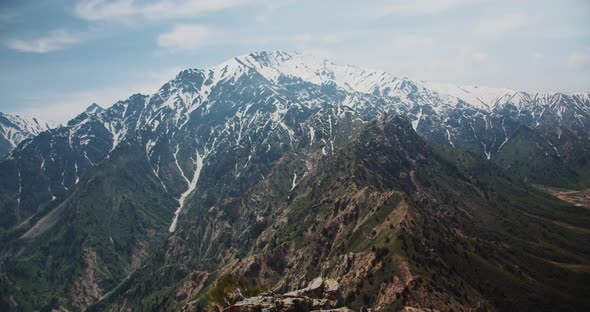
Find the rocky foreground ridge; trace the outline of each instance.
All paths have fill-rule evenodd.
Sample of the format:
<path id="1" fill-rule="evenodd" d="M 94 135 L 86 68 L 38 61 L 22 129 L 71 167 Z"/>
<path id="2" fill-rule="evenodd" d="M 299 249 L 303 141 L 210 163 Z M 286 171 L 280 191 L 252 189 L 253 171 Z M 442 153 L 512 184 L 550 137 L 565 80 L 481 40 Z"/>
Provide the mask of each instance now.
<path id="1" fill-rule="evenodd" d="M 309 283 L 309 285 L 305 288 L 282 294 L 275 294 L 271 292 L 264 293 L 258 296 L 243 299 L 222 311 L 228 312 L 282 311 L 354 311 L 342 306 L 343 304 L 339 283 L 333 279 L 325 279 L 318 277 Z"/>

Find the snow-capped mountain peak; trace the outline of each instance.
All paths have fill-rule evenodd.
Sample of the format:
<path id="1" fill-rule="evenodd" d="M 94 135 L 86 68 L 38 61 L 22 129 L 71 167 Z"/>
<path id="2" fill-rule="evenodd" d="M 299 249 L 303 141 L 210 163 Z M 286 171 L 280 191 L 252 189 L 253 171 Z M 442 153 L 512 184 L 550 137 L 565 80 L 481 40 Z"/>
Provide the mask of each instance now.
<path id="1" fill-rule="evenodd" d="M 517 148 L 516 135 L 524 136 L 537 147 L 536 153 L 550 159 L 565 159 L 570 155 L 586 155 L 586 151 L 576 143 L 588 127 L 589 95 L 579 94 L 571 96 L 560 93 L 527 93 L 514 90 L 432 84 L 406 78 L 398 78 L 388 73 L 349 65 L 339 65 L 329 60 L 308 54 L 281 52 L 261 52 L 233 58 L 212 68 L 183 70 L 151 96 L 136 94 L 105 109 L 93 104 L 65 126 L 36 137 L 28 144 L 23 144 L 11 153 L 25 167 L 40 168 L 40 174 L 51 174 L 51 180 L 43 188 L 44 195 L 35 198 L 27 205 L 34 207 L 50 202 L 82 181 L 87 170 L 129 148 L 143 152 L 152 176 L 164 190 L 178 200 L 178 206 L 170 229 L 174 231 L 178 216 L 182 217 L 184 206 L 199 188 L 201 171 L 223 163 L 224 177 L 227 181 L 248 180 L 259 176 L 252 166 L 256 159 L 275 160 L 286 152 L 305 147 L 319 156 L 330 158 L 370 117 L 384 113 L 402 116 L 409 121 L 416 132 L 428 140 L 479 153 L 489 160 Z"/>
<path id="2" fill-rule="evenodd" d="M 85 113 L 92 114 L 96 114 L 101 112 L 105 110 L 102 107 L 95 103 L 92 103 L 91 105 L 86 108 Z"/>
<path id="3" fill-rule="evenodd" d="M 489 111 L 495 108 L 501 108 L 510 103 L 518 107 L 525 107 L 530 106 L 531 102 L 549 104 L 558 100 L 559 92 L 528 92 L 505 88 L 495 88 L 480 86 L 459 85 L 444 83 L 428 82 L 397 77 L 387 72 L 349 65 L 342 65 L 325 58 L 315 55 L 296 52 L 271 51 L 253 53 L 233 58 L 217 66 L 210 69 L 217 81 L 229 76 L 238 76 L 252 69 L 259 73 L 271 82 L 277 82 L 280 76 L 294 77 L 318 85 L 332 83 L 346 91 L 400 98 L 401 102 L 407 102 L 408 97 L 418 98 L 424 103 L 435 107 L 443 105 L 455 106 L 461 102 L 466 103 L 474 108 Z M 575 96 L 584 103 L 588 101 L 588 93 L 575 93 L 567 96 Z"/>
<path id="4" fill-rule="evenodd" d="M 236 80 L 243 75 L 255 72 L 276 85 L 281 77 L 295 78 L 316 85 L 333 85 L 348 93 L 360 93 L 368 95 L 372 94 L 392 98 L 397 98 L 397 101 L 407 104 L 419 99 L 423 102 L 434 107 L 445 105 L 453 105 L 457 103 L 457 99 L 446 95 L 441 95 L 426 88 L 421 82 L 405 78 L 399 78 L 387 72 L 349 65 L 342 65 L 325 58 L 311 54 L 295 52 L 273 51 L 269 52 L 257 52 L 232 58 L 218 65 L 205 70 L 196 69 L 186 70 L 181 72 L 158 92 L 158 96 L 167 97 L 166 106 L 193 110 L 206 100 L 208 92 L 219 83 L 232 79 Z M 183 94 L 186 98 L 178 97 L 179 92 Z"/>
<path id="5" fill-rule="evenodd" d="M 0 158 L 13 148 L 17 146 L 21 141 L 38 134 L 43 131 L 54 128 L 58 125 L 54 122 L 41 120 L 37 118 L 0 113 Z"/>
<path id="6" fill-rule="evenodd" d="M 382 71 L 376 71 L 354 66 L 337 64 L 325 58 L 310 54 L 306 54 L 295 52 L 292 53 L 288 52 L 277 51 L 273 52 L 266 52 L 254 53 L 236 58 L 245 64 L 255 69 L 269 80 L 276 81 L 281 75 L 295 77 L 299 78 L 305 81 L 320 85 L 327 82 L 333 82 L 338 86 L 348 91 L 367 93 L 373 93 L 376 87 L 382 89 L 392 84 L 397 86 L 403 81 L 390 74 Z"/>

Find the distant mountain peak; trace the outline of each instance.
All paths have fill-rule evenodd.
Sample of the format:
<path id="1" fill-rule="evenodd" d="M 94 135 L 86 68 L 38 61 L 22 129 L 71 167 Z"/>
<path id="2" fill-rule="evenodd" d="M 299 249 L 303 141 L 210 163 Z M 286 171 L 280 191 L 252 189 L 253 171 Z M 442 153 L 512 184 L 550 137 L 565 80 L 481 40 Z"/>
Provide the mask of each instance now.
<path id="1" fill-rule="evenodd" d="M 270 81 L 275 82 L 282 76 L 298 78 L 317 85 L 332 84 L 350 92 L 354 92 L 404 98 L 413 93 L 427 100 L 454 106 L 462 102 L 466 103 L 478 109 L 491 110 L 495 107 L 502 107 L 509 103 L 519 106 L 528 106 L 531 101 L 535 101 L 540 98 L 545 98 L 540 102 L 551 102 L 553 97 L 566 93 L 554 92 L 528 92 L 505 88 L 495 88 L 478 85 L 473 86 L 431 82 L 412 79 L 405 77 L 399 77 L 385 71 L 370 69 L 352 65 L 343 65 L 318 55 L 299 52 L 275 51 L 261 51 L 235 57 L 208 70 L 219 73 L 217 81 L 230 76 L 239 76 L 248 70 L 255 70 Z M 571 95 L 575 95 L 583 100 L 588 99 L 588 93 L 576 93 Z"/>
<path id="2" fill-rule="evenodd" d="M 36 135 L 43 131 L 57 127 L 56 123 L 52 121 L 44 121 L 37 118 L 18 115 L 13 115 L 2 113 L 0 111 L 0 157 L 2 157 L 22 141 L 28 138 Z"/>
<path id="3" fill-rule="evenodd" d="M 90 114 L 95 114 L 100 113 L 105 110 L 99 105 L 95 103 L 93 103 L 87 107 L 84 112 Z"/>

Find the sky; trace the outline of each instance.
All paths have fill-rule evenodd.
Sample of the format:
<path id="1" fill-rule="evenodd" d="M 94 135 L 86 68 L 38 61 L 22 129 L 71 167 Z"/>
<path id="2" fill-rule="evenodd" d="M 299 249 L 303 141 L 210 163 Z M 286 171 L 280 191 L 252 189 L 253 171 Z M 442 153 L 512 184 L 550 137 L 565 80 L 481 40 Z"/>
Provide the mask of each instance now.
<path id="1" fill-rule="evenodd" d="M 518 90 L 535 91 L 590 92 L 590 0 L 369 0 L 365 1 L 331 0 L 10 0 L 0 0 L 0 112 L 25 115 L 64 123 L 93 102 L 106 107 L 135 93 L 151 94 L 182 69 L 211 67 L 232 57 L 256 51 L 276 50 L 297 51 L 323 56 L 339 63 L 384 70 L 397 76 L 428 81 L 510 88 Z"/>

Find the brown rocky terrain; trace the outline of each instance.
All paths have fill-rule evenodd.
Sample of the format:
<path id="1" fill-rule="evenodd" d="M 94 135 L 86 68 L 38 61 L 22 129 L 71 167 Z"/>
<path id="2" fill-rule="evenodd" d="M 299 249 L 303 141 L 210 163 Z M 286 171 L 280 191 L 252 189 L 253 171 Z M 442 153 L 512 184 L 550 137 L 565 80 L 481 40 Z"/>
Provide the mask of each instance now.
<path id="1" fill-rule="evenodd" d="M 544 189 L 548 191 L 548 192 L 564 201 L 571 203 L 577 206 L 582 207 L 590 208 L 590 189 L 576 190 L 571 190 L 545 187 Z"/>
<path id="2" fill-rule="evenodd" d="M 307 287 L 282 294 L 264 293 L 255 297 L 245 298 L 228 307 L 223 310 L 225 312 L 244 312 L 267 311 L 271 312 L 306 311 L 340 311 L 344 312 L 352 310 L 342 306 L 343 302 L 340 292 L 340 284 L 335 280 L 318 277 L 309 283 Z"/>

